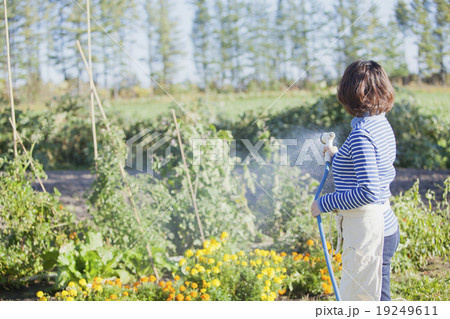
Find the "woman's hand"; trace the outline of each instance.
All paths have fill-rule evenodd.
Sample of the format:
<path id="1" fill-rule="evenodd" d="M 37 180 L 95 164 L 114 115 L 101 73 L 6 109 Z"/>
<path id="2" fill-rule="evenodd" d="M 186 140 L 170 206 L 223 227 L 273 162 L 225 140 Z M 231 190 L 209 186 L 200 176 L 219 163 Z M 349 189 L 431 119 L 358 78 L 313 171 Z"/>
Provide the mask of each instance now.
<path id="1" fill-rule="evenodd" d="M 324 146 L 322 152 L 323 150 L 323 156 L 325 156 L 326 152 L 329 152 L 331 156 L 331 158 L 338 152 L 338 148 L 336 146 L 332 146 L 331 148 L 327 146 Z"/>
<path id="2" fill-rule="evenodd" d="M 317 217 L 321 213 L 319 209 L 319 207 L 316 199 L 312 204 L 311 207 L 311 214 L 313 217 Z"/>

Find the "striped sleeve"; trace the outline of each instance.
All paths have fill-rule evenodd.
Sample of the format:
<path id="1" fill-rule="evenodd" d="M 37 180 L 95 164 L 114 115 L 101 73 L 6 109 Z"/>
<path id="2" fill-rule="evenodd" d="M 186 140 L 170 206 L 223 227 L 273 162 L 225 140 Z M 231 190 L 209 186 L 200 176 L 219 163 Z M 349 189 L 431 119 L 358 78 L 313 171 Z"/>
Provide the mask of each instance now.
<path id="1" fill-rule="evenodd" d="M 335 192 L 327 194 L 319 198 L 318 206 L 321 212 L 329 212 L 335 209 L 343 210 L 347 210 L 356 208 L 376 202 L 380 196 L 380 183 L 375 148 L 372 142 L 369 140 L 368 133 L 362 130 L 352 131 L 349 142 L 349 154 L 351 158 L 356 176 L 357 182 L 357 186 L 342 192 Z"/>

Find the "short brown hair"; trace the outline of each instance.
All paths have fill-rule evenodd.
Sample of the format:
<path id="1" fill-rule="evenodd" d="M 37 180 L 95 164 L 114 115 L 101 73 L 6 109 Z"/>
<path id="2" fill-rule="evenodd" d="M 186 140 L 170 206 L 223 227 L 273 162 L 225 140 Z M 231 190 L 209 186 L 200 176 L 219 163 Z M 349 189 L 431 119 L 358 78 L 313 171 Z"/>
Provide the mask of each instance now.
<path id="1" fill-rule="evenodd" d="M 339 102 L 343 105 L 348 113 L 354 116 L 360 117 L 367 113 L 371 115 L 376 115 L 385 112 L 389 112 L 393 106 L 394 98 L 394 89 L 384 69 L 377 63 L 373 61 L 358 60 L 350 64 L 346 69 L 337 87 L 338 97 Z"/>

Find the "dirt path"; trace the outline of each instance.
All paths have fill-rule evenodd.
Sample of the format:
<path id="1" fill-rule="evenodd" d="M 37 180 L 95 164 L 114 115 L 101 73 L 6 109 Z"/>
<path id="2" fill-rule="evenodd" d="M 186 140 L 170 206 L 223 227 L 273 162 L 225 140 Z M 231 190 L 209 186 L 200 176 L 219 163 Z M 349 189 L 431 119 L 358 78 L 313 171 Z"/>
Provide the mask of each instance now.
<path id="1" fill-rule="evenodd" d="M 51 171 L 47 172 L 48 178 L 44 183 L 46 188 L 50 190 L 56 187 L 61 194 L 61 202 L 77 215 L 77 218 L 84 219 L 88 217 L 86 201 L 83 196 L 90 186 L 95 177 L 89 171 L 73 170 L 65 170 L 63 171 Z M 394 181 L 391 185 L 391 190 L 393 195 L 397 195 L 401 192 L 410 189 L 416 180 L 420 179 L 420 192 L 423 196 L 429 188 L 435 191 L 439 200 L 442 199 L 442 186 L 445 179 L 450 176 L 450 170 L 436 170 L 412 169 L 398 168 L 396 177 Z M 137 172 L 131 172 L 133 175 Z"/>

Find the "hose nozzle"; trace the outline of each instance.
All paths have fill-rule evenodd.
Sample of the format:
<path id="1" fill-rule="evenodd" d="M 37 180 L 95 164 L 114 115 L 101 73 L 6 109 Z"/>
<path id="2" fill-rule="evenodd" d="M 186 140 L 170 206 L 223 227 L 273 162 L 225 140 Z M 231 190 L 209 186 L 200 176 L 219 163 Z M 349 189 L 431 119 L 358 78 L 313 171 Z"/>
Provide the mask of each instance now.
<path id="1" fill-rule="evenodd" d="M 335 138 L 335 133 L 333 132 L 325 132 L 327 133 L 322 133 L 320 137 L 321 142 L 325 145 L 328 146 L 329 150 L 333 145 L 333 142 Z M 325 154 L 325 161 L 327 162 L 331 162 L 331 155 L 329 151 L 328 150 Z"/>

